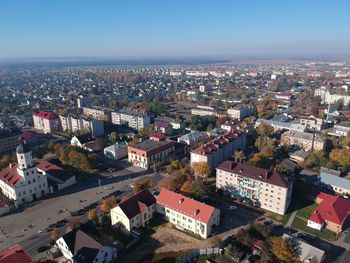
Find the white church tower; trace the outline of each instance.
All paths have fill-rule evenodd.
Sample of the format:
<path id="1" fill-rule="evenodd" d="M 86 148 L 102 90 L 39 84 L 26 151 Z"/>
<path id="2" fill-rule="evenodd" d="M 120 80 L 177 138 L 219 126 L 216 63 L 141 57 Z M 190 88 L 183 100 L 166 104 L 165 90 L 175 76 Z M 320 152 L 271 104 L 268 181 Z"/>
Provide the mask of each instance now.
<path id="1" fill-rule="evenodd" d="M 26 170 L 27 169 L 32 168 L 33 164 L 32 155 L 32 153 L 30 149 L 26 144 L 22 142 L 18 147 L 17 145 L 16 152 L 18 164 L 18 168 L 22 170 Z"/>

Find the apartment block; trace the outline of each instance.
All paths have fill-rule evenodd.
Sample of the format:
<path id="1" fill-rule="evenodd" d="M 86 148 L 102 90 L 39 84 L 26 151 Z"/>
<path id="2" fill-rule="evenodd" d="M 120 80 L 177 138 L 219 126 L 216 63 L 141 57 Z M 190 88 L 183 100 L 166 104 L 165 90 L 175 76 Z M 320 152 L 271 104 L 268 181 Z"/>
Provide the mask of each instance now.
<path id="1" fill-rule="evenodd" d="M 61 123 L 63 132 L 64 131 L 73 132 L 71 133 L 78 132 L 87 132 L 91 133 L 94 138 L 105 135 L 104 134 L 104 125 L 102 120 L 94 119 L 83 116 L 73 115 L 70 115 L 66 116 L 60 116 L 59 115 Z"/>
<path id="2" fill-rule="evenodd" d="M 171 191 L 164 188 L 162 188 L 158 197 L 156 201 L 156 212 L 164 216 L 165 219 L 176 226 L 177 229 L 190 231 L 195 234 L 205 239 L 210 235 L 213 229 L 213 226 L 218 226 L 220 223 L 220 210 L 216 208 L 177 193 Z"/>
<path id="3" fill-rule="evenodd" d="M 224 161 L 229 159 L 235 151 L 245 150 L 246 146 L 246 134 L 242 131 L 232 131 L 234 132 L 227 133 L 214 139 L 209 142 L 191 150 L 190 155 L 190 161 L 191 165 L 197 162 L 205 162 L 209 164 L 213 171 L 220 164 Z"/>
<path id="4" fill-rule="evenodd" d="M 317 118 L 311 119 L 305 118 L 301 118 L 299 121 L 299 122 L 301 125 L 305 125 L 309 130 L 312 130 L 321 131 L 323 128 L 324 123 L 322 118 Z"/>
<path id="5" fill-rule="evenodd" d="M 6 154 L 11 154 L 16 148 L 20 142 L 22 134 L 22 132 L 18 129 L 0 129 L 0 157 L 1 157 Z"/>
<path id="6" fill-rule="evenodd" d="M 174 155 L 175 149 L 175 143 L 172 141 L 157 141 L 149 139 L 128 147 L 128 161 L 134 166 L 140 167 L 145 169 L 149 169 L 155 164 L 161 162 L 168 161 L 170 156 Z"/>
<path id="7" fill-rule="evenodd" d="M 251 200 L 254 204 L 254 205 L 279 214 L 285 214 L 291 201 L 293 181 L 290 177 L 280 174 L 275 171 L 260 168 L 248 165 L 244 163 L 237 163 L 230 161 L 226 161 L 217 167 L 216 172 L 216 188 L 224 191 L 224 193 L 229 195 L 234 198 L 241 197 Z"/>
<path id="8" fill-rule="evenodd" d="M 55 113 L 49 112 L 41 111 L 33 114 L 33 118 L 34 128 L 35 128 L 44 132 L 45 133 L 51 133 L 56 131 L 59 129 L 60 123 L 59 117 Z"/>
<path id="9" fill-rule="evenodd" d="M 137 130 L 148 127 L 150 124 L 150 116 L 147 115 L 147 113 L 139 110 L 133 109 L 124 108 L 112 113 L 111 114 L 111 119 L 113 124 L 120 125 L 127 124 L 128 126 L 129 127 L 134 129 Z"/>
<path id="10" fill-rule="evenodd" d="M 250 107 L 243 105 L 228 109 L 227 112 L 228 116 L 233 119 L 236 119 L 240 121 L 244 119 L 245 118 L 250 116 L 252 112 L 252 110 Z"/>

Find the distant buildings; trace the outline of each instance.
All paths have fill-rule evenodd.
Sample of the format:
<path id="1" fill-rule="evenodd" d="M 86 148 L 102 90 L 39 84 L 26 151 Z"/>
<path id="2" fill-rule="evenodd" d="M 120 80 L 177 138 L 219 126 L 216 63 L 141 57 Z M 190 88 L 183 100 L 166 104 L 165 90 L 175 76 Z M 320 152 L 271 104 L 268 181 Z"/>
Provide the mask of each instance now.
<path id="1" fill-rule="evenodd" d="M 173 130 L 172 126 L 169 122 L 161 121 L 155 121 L 154 124 L 154 129 L 155 131 L 169 136 L 173 134 Z"/>
<path id="2" fill-rule="evenodd" d="M 168 161 L 170 156 L 174 155 L 175 149 L 175 143 L 172 141 L 156 141 L 148 139 L 139 143 L 128 147 L 128 160 L 133 166 L 137 166 L 145 169 L 149 169 L 155 164 L 162 162 Z"/>
<path id="3" fill-rule="evenodd" d="M 159 195 L 156 200 L 156 210 L 159 214 L 163 215 L 166 220 L 175 225 L 177 229 L 189 231 L 205 239 L 210 235 L 212 231 L 214 226 L 219 226 L 220 222 L 220 210 L 216 208 L 177 193 L 168 190 L 164 188 L 162 188 Z"/>
<path id="4" fill-rule="evenodd" d="M 150 124 L 150 116 L 147 115 L 147 113 L 139 110 L 133 109 L 124 108 L 112 113 L 111 114 L 111 119 L 113 124 L 120 125 L 127 124 L 128 126 L 129 127 L 134 129 L 137 130 L 148 127 Z"/>
<path id="5" fill-rule="evenodd" d="M 191 150 L 190 155 L 190 161 L 191 165 L 197 162 L 204 162 L 208 163 L 213 171 L 220 164 L 224 161 L 230 159 L 234 151 L 245 150 L 246 146 L 246 133 L 239 131 L 233 131 L 235 132 L 228 133 L 218 137 L 209 142 Z"/>
<path id="6" fill-rule="evenodd" d="M 156 122 L 160 121 L 161 122 L 165 122 L 170 124 L 174 130 L 181 130 L 185 128 L 185 126 L 186 126 L 184 121 L 179 120 L 167 117 L 158 117 L 157 119 L 156 117 L 154 121 Z"/>
<path id="7" fill-rule="evenodd" d="M 128 147 L 126 144 L 116 143 L 114 144 L 104 148 L 104 156 L 111 159 L 118 160 L 128 156 Z"/>
<path id="8" fill-rule="evenodd" d="M 321 192 L 316 199 L 316 203 L 319 204 L 308 220 L 307 222 L 307 226 L 315 229 L 320 230 L 324 227 L 329 230 L 333 232 L 338 233 L 342 232 L 343 228 L 344 228 L 349 217 L 350 211 L 350 200 L 345 199 L 341 197 L 327 194 Z"/>
<path id="9" fill-rule="evenodd" d="M 94 108 L 82 107 L 83 115 L 91 118 L 97 120 L 102 120 L 100 121 L 108 120 L 110 115 L 110 112 L 105 109 L 98 108 Z"/>
<path id="10" fill-rule="evenodd" d="M 228 116 L 233 119 L 236 119 L 240 121 L 244 119 L 245 118 L 250 116 L 252 112 L 252 110 L 250 107 L 243 105 L 228 109 L 227 112 Z"/>
<path id="11" fill-rule="evenodd" d="M 44 132 L 45 133 L 50 133 L 54 132 L 58 130 L 60 126 L 60 120 L 58 116 L 54 113 L 42 111 L 33 114 L 34 129 L 35 128 Z"/>
<path id="12" fill-rule="evenodd" d="M 209 75 L 209 73 L 204 71 L 194 70 L 187 70 L 186 73 L 187 76 L 200 77 L 205 77 Z"/>
<path id="13" fill-rule="evenodd" d="M 280 214 L 285 214 L 291 201 L 292 193 L 293 180 L 286 176 L 276 172 L 248 165 L 244 163 L 235 163 L 231 161 L 226 161 L 217 167 L 216 172 L 216 188 L 224 191 L 224 193 L 236 198 L 241 197 L 250 199 L 253 203 L 255 205 L 270 211 Z"/>
<path id="14" fill-rule="evenodd" d="M 274 128 L 274 132 L 279 131 L 286 130 L 293 131 L 297 131 L 304 132 L 306 129 L 306 125 L 302 125 L 297 123 L 287 122 L 274 120 L 258 119 L 255 124 L 255 128 L 259 127 L 262 124 L 264 124 L 272 126 Z"/>
<path id="15" fill-rule="evenodd" d="M 0 129 L 0 157 L 1 157 L 6 154 L 11 154 L 16 148 L 20 142 L 22 134 L 22 132 L 18 129 Z"/>
<path id="16" fill-rule="evenodd" d="M 301 118 L 299 121 L 299 122 L 301 125 L 305 125 L 309 130 L 313 130 L 320 131 L 323 129 L 324 122 L 323 119 L 319 118 L 315 118 L 311 119 Z"/>
<path id="17" fill-rule="evenodd" d="M 59 116 L 61 121 L 62 129 L 64 131 L 71 133 L 79 132 L 84 133 L 89 132 L 87 133 L 91 133 L 94 138 L 99 137 L 104 135 L 104 125 L 102 120 L 89 118 L 89 117 L 74 115 L 71 114 L 67 116 Z"/>
<path id="18" fill-rule="evenodd" d="M 13 201 L 15 206 L 30 202 L 50 192 L 47 177 L 40 173 L 38 169 L 34 164 L 32 158 L 32 154 L 30 150 L 27 145 L 22 143 L 16 148 L 16 152 L 18 163 L 16 164 L 11 164 L 4 169 L 0 171 L 0 188 L 3 194 Z"/>
<path id="19" fill-rule="evenodd" d="M 325 140 L 321 134 L 311 133 L 302 132 L 296 131 L 285 131 L 281 136 L 281 143 L 284 144 L 294 145 L 298 146 L 306 151 L 317 150 L 324 150 L 325 146 Z"/>
<path id="20" fill-rule="evenodd" d="M 336 94 L 331 93 L 326 87 L 322 87 L 318 89 L 315 89 L 314 94 L 314 96 L 318 96 L 321 98 L 321 102 L 324 103 L 329 104 L 333 104 L 338 101 L 340 100 L 343 101 L 344 105 L 348 105 L 350 101 L 350 95 Z"/>
<path id="21" fill-rule="evenodd" d="M 115 207 L 111 211 L 111 224 L 115 227 L 124 232 L 129 233 L 135 228 L 143 227 L 147 226 L 152 218 L 155 211 L 155 206 L 156 200 L 152 193 L 147 189 L 142 191 L 135 194 L 130 197 L 123 197 L 121 202 Z"/>

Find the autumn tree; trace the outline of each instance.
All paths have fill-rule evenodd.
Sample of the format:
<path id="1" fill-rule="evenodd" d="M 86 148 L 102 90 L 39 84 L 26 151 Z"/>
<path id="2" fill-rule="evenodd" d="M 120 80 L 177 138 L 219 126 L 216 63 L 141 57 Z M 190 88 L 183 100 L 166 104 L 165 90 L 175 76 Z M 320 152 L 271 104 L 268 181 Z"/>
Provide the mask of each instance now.
<path id="1" fill-rule="evenodd" d="M 91 221 L 92 221 L 94 225 L 97 225 L 98 223 L 98 218 L 97 214 L 96 209 L 94 209 L 90 210 L 87 214 L 87 218 Z"/>
<path id="2" fill-rule="evenodd" d="M 329 156 L 330 160 L 334 162 L 339 166 L 340 166 L 343 172 L 348 172 L 350 169 L 350 149 L 334 149 L 330 152 Z"/>
<path id="3" fill-rule="evenodd" d="M 202 180 L 196 180 L 192 185 L 192 193 L 198 197 L 203 196 L 208 193 L 206 192 L 208 191 L 207 189 L 208 187 L 206 181 Z"/>
<path id="4" fill-rule="evenodd" d="M 167 176 L 162 178 L 159 183 L 160 187 L 163 187 L 167 189 L 172 191 L 176 191 L 180 190 L 182 186 L 185 182 L 187 180 L 187 176 L 182 174 L 179 172 L 175 173 L 170 176 Z"/>
<path id="5" fill-rule="evenodd" d="M 149 189 L 152 185 L 152 180 L 148 178 L 141 180 L 134 183 L 133 192 L 136 193 L 141 191 L 145 189 Z"/>
<path id="6" fill-rule="evenodd" d="M 244 161 L 246 157 L 245 158 L 245 153 L 242 151 L 235 151 L 233 155 L 233 157 L 236 163 L 237 162 L 242 162 Z"/>
<path id="7" fill-rule="evenodd" d="M 211 169 L 210 165 L 206 162 L 197 162 L 192 165 L 195 175 L 197 175 L 201 176 L 205 178 L 209 177 L 211 174 Z"/>
<path id="8" fill-rule="evenodd" d="M 110 209 L 114 207 L 116 205 L 116 201 L 115 196 L 111 196 L 109 197 L 104 200 L 103 201 L 100 205 L 99 207 L 102 212 L 105 213 L 109 213 Z"/>
<path id="9" fill-rule="evenodd" d="M 188 194 L 192 195 L 191 194 L 193 193 L 192 188 L 193 184 L 192 180 L 187 180 L 181 187 L 180 191 L 183 193 Z"/>
<path id="10" fill-rule="evenodd" d="M 274 132 L 274 130 L 273 126 L 272 126 L 268 124 L 262 123 L 258 126 L 257 130 L 257 134 L 258 132 L 259 136 L 269 137 L 273 137 L 272 136 Z"/>
<path id="11" fill-rule="evenodd" d="M 59 237 L 60 236 L 60 232 L 58 228 L 53 228 L 53 229 L 50 234 L 50 238 L 52 241 L 56 241 Z"/>
<path id="12" fill-rule="evenodd" d="M 283 261 L 286 262 L 292 262 L 297 259 L 297 256 L 295 251 L 292 245 L 290 240 L 286 238 L 279 237 L 275 237 L 271 238 L 271 248 L 272 252 L 278 259 Z"/>
<path id="13" fill-rule="evenodd" d="M 3 168 L 9 165 L 12 161 L 10 156 L 8 155 L 4 155 L 0 162 L 0 166 Z"/>
<path id="14" fill-rule="evenodd" d="M 112 143 L 113 144 L 114 144 L 119 141 L 120 138 L 119 137 L 118 133 L 114 131 L 110 134 L 110 140 Z"/>

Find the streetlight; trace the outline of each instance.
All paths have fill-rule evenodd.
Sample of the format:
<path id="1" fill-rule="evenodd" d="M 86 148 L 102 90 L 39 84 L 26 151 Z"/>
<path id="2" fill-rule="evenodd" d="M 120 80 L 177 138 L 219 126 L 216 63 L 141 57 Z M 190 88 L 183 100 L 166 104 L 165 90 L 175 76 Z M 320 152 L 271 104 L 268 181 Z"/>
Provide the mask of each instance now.
<path id="1" fill-rule="evenodd" d="M 96 179 L 98 180 L 99 188 L 99 192 L 97 193 L 101 194 L 102 193 L 101 188 L 101 180 L 100 179 Z"/>

